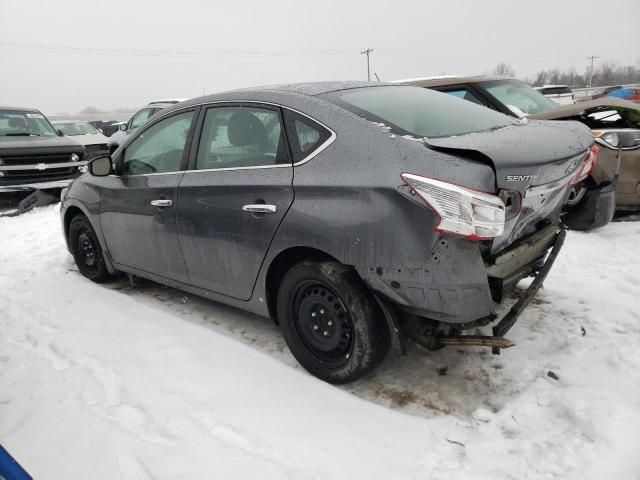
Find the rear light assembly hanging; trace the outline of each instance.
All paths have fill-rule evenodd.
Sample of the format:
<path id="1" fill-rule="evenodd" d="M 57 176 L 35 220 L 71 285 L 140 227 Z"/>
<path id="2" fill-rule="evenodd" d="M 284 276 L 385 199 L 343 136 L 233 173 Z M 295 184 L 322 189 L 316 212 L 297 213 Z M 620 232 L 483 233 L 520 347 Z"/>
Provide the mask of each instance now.
<path id="1" fill-rule="evenodd" d="M 439 217 L 435 230 L 460 235 L 473 240 L 482 240 L 489 239 L 504 234 L 505 206 L 503 202 L 498 196 L 470 189 L 439 180 L 408 173 L 402 173 L 401 178 Z"/>
<path id="2" fill-rule="evenodd" d="M 522 206 L 522 196 L 520 192 L 513 190 L 505 189 L 499 191 L 499 197 L 503 202 L 505 206 L 505 219 L 506 221 L 510 220 L 514 218 L 520 213 Z"/>
<path id="3" fill-rule="evenodd" d="M 595 165 L 599 148 L 595 144 L 592 145 L 583 159 L 578 169 L 576 174 L 572 180 L 570 184 L 576 184 L 588 177 L 594 166 Z"/>

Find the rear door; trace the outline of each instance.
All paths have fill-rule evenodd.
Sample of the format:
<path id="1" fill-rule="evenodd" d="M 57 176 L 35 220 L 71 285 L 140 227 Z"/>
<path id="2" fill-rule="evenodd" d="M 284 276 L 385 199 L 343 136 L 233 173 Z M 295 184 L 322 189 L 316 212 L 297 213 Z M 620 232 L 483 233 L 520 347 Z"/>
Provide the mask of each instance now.
<path id="1" fill-rule="evenodd" d="M 192 152 L 189 171 L 185 175 L 180 185 L 178 195 L 178 225 L 179 239 L 191 283 L 202 288 L 243 300 L 249 299 L 259 271 L 274 234 L 293 201 L 293 170 L 280 109 L 274 106 L 252 103 L 226 104 L 210 105 L 203 113 L 198 130 L 197 148 Z"/>
<path id="2" fill-rule="evenodd" d="M 101 190 L 100 213 L 102 228 L 109 251 L 116 263 L 165 277 L 188 282 L 188 276 L 178 241 L 176 222 L 177 188 L 184 174 L 195 123 L 196 110 L 192 109 L 174 114 L 148 126 L 122 150 L 114 161 L 120 166 L 119 175 L 113 175 L 105 178 Z"/>

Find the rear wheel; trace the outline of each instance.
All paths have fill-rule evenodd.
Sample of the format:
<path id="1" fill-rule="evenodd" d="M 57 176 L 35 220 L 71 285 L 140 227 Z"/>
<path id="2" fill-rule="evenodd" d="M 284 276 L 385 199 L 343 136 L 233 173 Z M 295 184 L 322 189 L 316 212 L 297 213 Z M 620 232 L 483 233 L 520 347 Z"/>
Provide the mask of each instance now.
<path id="1" fill-rule="evenodd" d="M 95 282 L 100 283 L 107 281 L 111 276 L 108 271 L 103 257 L 102 250 L 95 233 L 88 219 L 82 215 L 78 215 L 72 219 L 69 230 L 69 238 L 75 262 L 80 272 L 86 277 Z"/>
<path id="2" fill-rule="evenodd" d="M 345 383 L 353 381 L 370 372 L 385 358 L 390 346 L 390 335 L 383 316 L 374 299 L 353 270 L 335 262 L 308 262 L 295 265 L 285 274 L 278 291 L 277 308 L 280 325 L 289 348 L 300 364 L 312 374 L 330 383 Z"/>

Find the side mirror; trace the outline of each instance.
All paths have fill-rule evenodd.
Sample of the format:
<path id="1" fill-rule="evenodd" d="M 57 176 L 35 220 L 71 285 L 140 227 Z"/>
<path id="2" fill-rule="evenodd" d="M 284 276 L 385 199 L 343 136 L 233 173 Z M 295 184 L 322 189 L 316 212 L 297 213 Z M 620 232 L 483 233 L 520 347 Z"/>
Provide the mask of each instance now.
<path id="1" fill-rule="evenodd" d="M 57 129 L 57 134 L 59 137 L 63 137 L 64 135 L 65 134 L 61 131 L 63 130 Z"/>
<path id="2" fill-rule="evenodd" d="M 128 126 L 126 123 L 124 124 L 119 125 L 119 130 L 124 132 L 128 130 Z"/>
<path id="3" fill-rule="evenodd" d="M 89 162 L 88 167 L 89 172 L 94 176 L 99 177 L 108 176 L 112 171 L 112 162 L 111 157 L 107 156 L 101 156 Z"/>

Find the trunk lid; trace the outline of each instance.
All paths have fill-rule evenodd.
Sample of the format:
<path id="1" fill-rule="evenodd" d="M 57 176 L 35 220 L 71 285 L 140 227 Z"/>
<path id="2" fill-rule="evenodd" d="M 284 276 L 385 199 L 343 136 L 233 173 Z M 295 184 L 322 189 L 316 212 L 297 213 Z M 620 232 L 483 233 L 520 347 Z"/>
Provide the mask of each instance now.
<path id="1" fill-rule="evenodd" d="M 520 239 L 533 233 L 546 224 L 559 222 L 560 215 L 568 194 L 570 181 L 575 175 L 593 141 L 590 129 L 578 122 L 552 122 L 530 121 L 525 124 L 495 130 L 453 137 L 424 139 L 430 148 L 479 158 L 493 167 L 496 178 L 496 195 L 502 190 L 518 191 L 523 201 L 519 213 L 505 222 L 505 230 L 503 235 L 493 240 L 491 254 L 496 253 Z"/>

